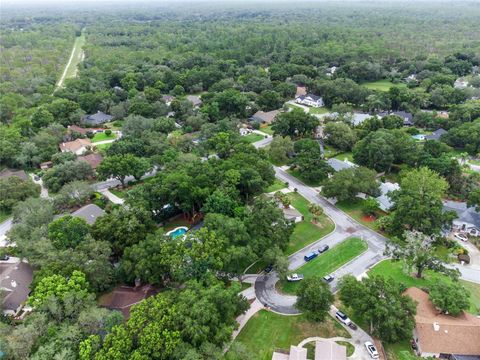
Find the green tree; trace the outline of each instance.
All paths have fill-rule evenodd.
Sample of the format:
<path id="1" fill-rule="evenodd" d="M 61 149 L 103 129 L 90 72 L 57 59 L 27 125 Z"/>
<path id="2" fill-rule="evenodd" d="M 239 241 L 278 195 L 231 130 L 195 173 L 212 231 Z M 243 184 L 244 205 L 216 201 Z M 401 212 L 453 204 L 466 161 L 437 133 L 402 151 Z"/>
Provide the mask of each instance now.
<path id="1" fill-rule="evenodd" d="M 26 179 L 26 181 L 15 176 L 0 179 L 0 210 L 6 212 L 10 212 L 15 204 L 24 200 L 29 197 L 38 197 L 40 194 L 40 187 L 31 181 Z"/>
<path id="2" fill-rule="evenodd" d="M 328 284 L 318 277 L 313 277 L 315 278 L 304 279 L 300 284 L 297 294 L 298 298 L 297 297 L 296 307 L 307 314 L 308 318 L 318 322 L 323 321 L 328 314 L 330 307 L 333 303 L 334 297 L 330 290 Z"/>
<path id="3" fill-rule="evenodd" d="M 54 198 L 53 203 L 56 210 L 61 212 L 67 209 L 83 205 L 93 196 L 94 192 L 93 187 L 88 183 L 84 181 L 74 181 L 64 185 Z"/>
<path id="4" fill-rule="evenodd" d="M 354 201 L 358 193 L 364 193 L 373 196 L 379 196 L 379 185 L 376 179 L 376 172 L 364 167 L 356 167 L 352 168 L 344 169 L 335 173 L 332 177 L 327 180 L 322 189 L 322 192 L 326 197 L 331 198 L 336 197 L 338 201 L 347 201 L 345 200 Z"/>
<path id="5" fill-rule="evenodd" d="M 344 305 L 350 307 L 356 316 L 361 318 L 369 324 L 369 333 L 389 343 L 393 343 L 410 338 L 412 331 L 415 326 L 414 316 L 416 312 L 416 306 L 414 302 L 410 297 L 402 295 L 402 286 L 391 279 L 386 279 L 379 276 L 364 278 L 361 282 L 356 280 L 353 276 L 347 275 L 341 279 L 339 286 L 340 299 Z"/>
<path id="6" fill-rule="evenodd" d="M 472 191 L 471 191 L 469 195 L 468 200 L 467 202 L 468 206 L 475 206 L 478 212 L 479 210 L 480 212 L 480 189 L 476 189 Z"/>
<path id="7" fill-rule="evenodd" d="M 469 293 L 460 283 L 434 282 L 429 289 L 429 296 L 432 303 L 444 313 L 456 316 L 460 314 L 464 310 L 468 309 L 470 304 L 469 301 Z"/>
<path id="8" fill-rule="evenodd" d="M 268 152 L 270 157 L 274 162 L 279 163 L 284 163 L 288 161 L 288 155 L 293 152 L 293 143 L 289 136 L 284 137 L 280 136 L 275 136 L 271 142 Z"/>
<path id="9" fill-rule="evenodd" d="M 324 132 L 326 139 L 327 143 L 342 151 L 350 151 L 355 143 L 356 141 L 356 136 L 354 131 L 346 124 L 342 122 L 330 122 L 325 125 Z"/>
<path id="10" fill-rule="evenodd" d="M 283 102 L 281 97 L 276 91 L 270 90 L 265 90 L 263 91 L 262 91 L 258 98 L 257 102 L 260 107 L 265 111 L 269 111 L 277 109 L 281 106 Z"/>
<path id="11" fill-rule="evenodd" d="M 441 259 L 439 259 L 436 255 L 434 244 L 435 240 L 433 237 L 425 235 L 419 232 L 410 232 L 405 232 L 405 243 L 400 245 L 388 245 L 385 252 L 387 255 L 391 256 L 393 260 L 403 261 L 409 274 L 414 269 L 416 272 L 416 277 L 421 278 L 425 270 L 430 270 L 445 274 L 455 278 L 458 277 L 458 271 L 448 268 Z"/>
<path id="12" fill-rule="evenodd" d="M 48 236 L 53 245 L 58 249 L 74 248 L 84 241 L 86 236 L 90 233 L 90 227 L 84 219 L 78 217 L 74 217 L 70 215 L 67 215 L 55 220 L 48 225 Z"/>
<path id="13" fill-rule="evenodd" d="M 275 135 L 286 136 L 290 136 L 291 138 L 306 137 L 313 134 L 314 131 L 319 124 L 319 120 L 315 117 L 304 112 L 303 109 L 296 108 L 289 112 L 280 113 L 272 125 Z"/>
<path id="14" fill-rule="evenodd" d="M 312 203 L 309 203 L 308 208 L 309 211 L 312 215 L 312 222 L 316 224 L 317 223 L 319 218 L 323 213 L 324 212 L 322 207 L 320 205 Z"/>
<path id="15" fill-rule="evenodd" d="M 124 187 L 125 184 L 125 178 L 130 175 L 135 177 L 138 181 L 150 168 L 148 160 L 136 157 L 131 154 L 127 154 L 123 155 L 113 155 L 105 158 L 96 170 L 102 179 L 107 179 L 111 177 L 118 179 Z"/>
<path id="16" fill-rule="evenodd" d="M 400 181 L 400 189 L 392 192 L 390 196 L 393 201 L 393 211 L 391 215 L 392 221 L 393 231 L 401 232 L 405 229 L 416 230 L 425 234 L 430 235 L 439 233 L 444 225 L 448 222 L 449 214 L 444 214 L 442 200 L 448 187 L 447 182 L 436 173 L 427 168 L 424 167 L 407 172 Z"/>
<path id="17" fill-rule="evenodd" d="M 32 126 L 38 129 L 45 127 L 49 125 L 54 122 L 54 118 L 52 114 L 46 109 L 42 107 L 39 108 L 38 107 L 34 113 L 33 113 L 31 118 Z"/>
<path id="18" fill-rule="evenodd" d="M 84 161 L 67 161 L 67 162 L 57 165 L 50 169 L 46 172 L 42 179 L 44 184 L 47 188 L 53 192 L 58 192 L 62 186 L 70 182 L 74 181 L 85 180 L 93 175 L 93 171 L 90 165 Z"/>

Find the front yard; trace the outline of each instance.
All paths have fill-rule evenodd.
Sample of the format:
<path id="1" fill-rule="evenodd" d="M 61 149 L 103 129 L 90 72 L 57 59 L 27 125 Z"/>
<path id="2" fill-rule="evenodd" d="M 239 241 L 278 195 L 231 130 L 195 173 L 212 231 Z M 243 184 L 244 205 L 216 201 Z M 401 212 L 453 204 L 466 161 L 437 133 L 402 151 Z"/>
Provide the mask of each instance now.
<path id="1" fill-rule="evenodd" d="M 116 139 L 116 134 L 112 132 L 110 135 L 108 135 L 104 132 L 99 132 L 101 133 L 96 133 L 92 139 L 91 138 L 92 143 L 94 143 L 107 140 L 111 140 Z"/>
<path id="2" fill-rule="evenodd" d="M 249 143 L 253 143 L 261 140 L 265 138 L 265 137 L 259 134 L 255 133 L 252 133 L 248 135 L 242 137 L 243 140 Z"/>
<path id="3" fill-rule="evenodd" d="M 309 321 L 305 315 L 293 316 L 283 316 L 269 311 L 261 310 L 250 319 L 238 336 L 235 341 L 243 344 L 255 360 L 270 360 L 275 349 L 289 350 L 290 345 L 297 345 L 303 340 L 308 337 L 318 336 L 327 338 L 339 336 L 349 338 L 350 336 L 346 330 L 337 322 L 328 316 L 325 321 L 317 323 Z"/>
<path id="4" fill-rule="evenodd" d="M 379 230 L 375 220 L 381 217 L 387 215 L 382 210 L 377 210 L 374 216 L 367 216 L 364 211 L 364 204 L 365 200 L 359 198 L 354 201 L 349 201 L 337 202 L 336 205 L 337 207 L 346 213 L 358 222 L 367 227 L 375 231 Z"/>
<path id="5" fill-rule="evenodd" d="M 325 252 L 314 259 L 306 263 L 298 269 L 294 271 L 299 274 L 303 274 L 307 278 L 316 276 L 318 277 L 322 277 L 333 272 L 340 267 L 356 257 L 366 251 L 368 247 L 367 243 L 359 238 L 352 237 L 346 240 Z M 279 290 L 284 293 L 291 294 L 295 294 L 300 282 L 289 282 L 285 280 L 281 280 L 276 284 Z"/>

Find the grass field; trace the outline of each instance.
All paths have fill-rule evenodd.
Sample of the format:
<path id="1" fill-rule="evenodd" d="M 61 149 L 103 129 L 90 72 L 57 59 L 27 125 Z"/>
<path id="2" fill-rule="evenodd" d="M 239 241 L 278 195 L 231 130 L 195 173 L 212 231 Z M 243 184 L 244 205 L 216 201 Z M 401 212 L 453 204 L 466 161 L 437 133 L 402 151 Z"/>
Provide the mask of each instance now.
<path id="1" fill-rule="evenodd" d="M 113 133 L 109 134 L 111 135 L 106 135 L 105 131 L 100 133 L 96 133 L 92 139 L 91 140 L 93 143 L 107 140 L 111 140 L 116 138 L 116 135 Z"/>
<path id="2" fill-rule="evenodd" d="M 274 349 L 280 349 L 289 350 L 290 345 L 298 345 L 304 338 L 316 336 L 328 338 L 338 336 L 349 338 L 349 334 L 340 324 L 329 317 L 323 322 L 316 323 L 308 321 L 307 317 L 303 315 L 297 316 L 284 316 L 263 310 L 261 310 L 250 319 L 238 336 L 235 341 L 243 344 L 254 360 L 271 360 Z"/>
<path id="3" fill-rule="evenodd" d="M 365 200 L 359 198 L 354 201 L 345 201 L 336 203 L 336 206 L 349 215 L 357 221 L 367 227 L 373 230 L 378 231 L 378 227 L 374 221 L 372 221 L 366 217 L 363 211 L 363 204 Z M 375 217 L 377 218 L 381 217 L 386 214 L 380 210 L 378 210 Z"/>
<path id="4" fill-rule="evenodd" d="M 333 158 L 343 161 L 346 159 L 351 162 L 353 162 L 353 156 L 352 152 L 343 152 L 345 153 L 341 153 L 334 156 Z"/>
<path id="5" fill-rule="evenodd" d="M 95 145 L 95 146 L 98 150 L 103 151 L 107 150 L 112 144 L 113 143 L 104 143 L 106 144 Z"/>
<path id="6" fill-rule="evenodd" d="M 307 278 L 316 276 L 321 277 L 331 273 L 349 261 L 366 251 L 368 247 L 367 243 L 359 238 L 352 237 L 346 240 L 310 261 L 295 271 L 297 274 L 302 274 Z M 295 294 L 299 284 L 298 282 L 289 282 L 285 280 L 281 280 L 277 285 L 282 292 L 290 294 Z"/>
<path id="7" fill-rule="evenodd" d="M 274 131 L 272 130 L 271 125 L 267 125 L 269 126 L 264 126 L 260 128 L 260 132 L 261 131 L 270 135 L 273 135 Z"/>
<path id="8" fill-rule="evenodd" d="M 272 192 L 277 191 L 286 187 L 285 183 L 280 181 L 281 180 L 275 179 L 274 183 L 265 189 L 265 193 L 269 193 Z"/>
<path id="9" fill-rule="evenodd" d="M 247 142 L 249 143 L 253 143 L 261 140 L 264 139 L 264 136 L 255 133 L 251 133 L 251 134 L 241 137 Z"/>
<path id="10" fill-rule="evenodd" d="M 420 288 L 424 287 L 428 287 L 432 284 L 441 281 L 452 281 L 444 275 L 431 271 L 425 271 L 422 279 L 415 278 L 405 273 L 403 270 L 401 262 L 393 262 L 390 260 L 385 260 L 378 264 L 369 271 L 369 275 L 379 275 L 391 278 L 398 282 L 402 283 L 407 287 L 415 286 Z M 469 291 L 471 295 L 470 298 L 470 305 L 469 312 L 475 314 L 479 314 L 480 306 L 480 285 L 461 280 L 460 281 Z"/>
<path id="11" fill-rule="evenodd" d="M 312 114 L 325 114 L 329 113 L 329 109 L 322 107 L 318 108 L 312 107 L 309 108 L 309 113 Z"/>
<path id="12" fill-rule="evenodd" d="M 126 190 L 119 190 L 114 188 L 110 188 L 109 191 L 118 197 L 123 199 L 124 198 L 126 194 Z"/>
<path id="13" fill-rule="evenodd" d="M 321 181 L 310 181 L 303 178 L 298 170 L 294 170 L 291 169 L 287 170 L 288 173 L 302 181 L 305 185 L 316 187 L 321 185 Z"/>
<path id="14" fill-rule="evenodd" d="M 71 61 L 65 65 L 66 67 L 62 73 L 61 77 L 58 82 L 56 86 L 58 88 L 62 87 L 65 79 L 67 79 L 75 77 L 77 72 L 77 67 L 82 59 L 83 50 L 82 50 L 86 40 L 85 36 L 82 30 L 82 34 L 75 39 L 73 50 L 73 56 L 70 52 L 68 60 L 70 60 L 71 55 Z"/>
<path id="15" fill-rule="evenodd" d="M 401 83 L 399 84 L 395 84 L 390 81 L 386 80 L 380 80 L 372 82 L 367 82 L 360 84 L 371 90 L 381 91 L 384 92 L 388 92 L 390 88 L 394 86 L 398 86 L 405 87 L 406 85 Z"/>
<path id="16" fill-rule="evenodd" d="M 289 255 L 318 240 L 333 231 L 335 226 L 333 222 L 325 215 L 320 216 L 317 224 L 311 223 L 312 216 L 308 209 L 309 202 L 307 200 L 297 193 L 289 193 L 292 204 L 304 217 L 304 221 L 297 223 L 286 251 L 286 254 Z"/>

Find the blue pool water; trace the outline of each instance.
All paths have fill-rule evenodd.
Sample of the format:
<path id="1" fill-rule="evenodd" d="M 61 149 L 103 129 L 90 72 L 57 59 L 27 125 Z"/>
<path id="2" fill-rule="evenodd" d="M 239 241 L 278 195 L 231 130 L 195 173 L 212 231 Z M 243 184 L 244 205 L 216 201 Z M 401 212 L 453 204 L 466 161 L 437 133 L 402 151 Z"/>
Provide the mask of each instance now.
<path id="1" fill-rule="evenodd" d="M 185 234 L 187 231 L 187 230 L 183 228 L 179 228 L 174 231 L 169 233 L 168 235 L 174 239 Z"/>

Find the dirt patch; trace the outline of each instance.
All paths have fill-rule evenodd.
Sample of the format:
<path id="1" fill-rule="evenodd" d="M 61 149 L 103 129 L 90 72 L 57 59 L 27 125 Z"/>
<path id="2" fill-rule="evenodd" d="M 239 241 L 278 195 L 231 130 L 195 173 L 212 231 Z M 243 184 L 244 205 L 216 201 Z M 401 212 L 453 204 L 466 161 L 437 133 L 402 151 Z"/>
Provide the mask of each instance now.
<path id="1" fill-rule="evenodd" d="M 376 219 L 376 217 L 372 215 L 366 215 L 362 216 L 362 221 L 369 222 L 374 222 Z"/>

